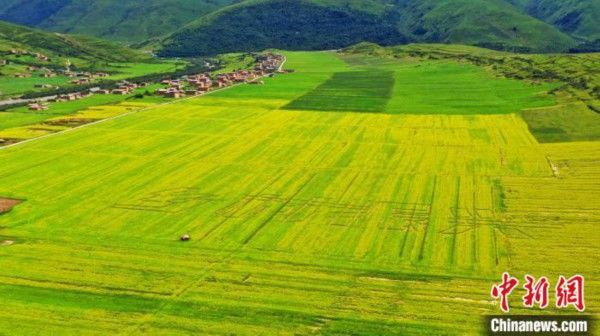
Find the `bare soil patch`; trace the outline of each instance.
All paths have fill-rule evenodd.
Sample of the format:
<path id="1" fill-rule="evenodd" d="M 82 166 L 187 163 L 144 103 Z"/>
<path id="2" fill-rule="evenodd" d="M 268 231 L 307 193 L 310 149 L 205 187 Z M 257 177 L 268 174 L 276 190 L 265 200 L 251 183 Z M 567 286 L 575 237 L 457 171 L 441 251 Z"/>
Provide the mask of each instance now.
<path id="1" fill-rule="evenodd" d="M 5 146 L 6 146 L 17 143 L 21 141 L 22 141 L 22 139 L 12 138 L 0 138 L 0 147 Z"/>
<path id="2" fill-rule="evenodd" d="M 0 215 L 7 212 L 11 211 L 13 207 L 23 202 L 23 200 L 4 198 L 0 197 Z"/>

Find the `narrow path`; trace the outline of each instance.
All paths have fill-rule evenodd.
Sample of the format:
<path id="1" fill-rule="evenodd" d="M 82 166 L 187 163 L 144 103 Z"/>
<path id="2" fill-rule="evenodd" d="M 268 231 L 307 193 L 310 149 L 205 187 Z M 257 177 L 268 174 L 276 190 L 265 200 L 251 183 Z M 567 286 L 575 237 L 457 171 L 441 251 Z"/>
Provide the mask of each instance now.
<path id="1" fill-rule="evenodd" d="M 15 104 L 26 103 L 34 102 L 43 101 L 43 102 L 48 101 L 57 97 L 56 95 L 51 95 L 53 96 L 47 96 L 35 98 L 25 99 L 19 98 L 15 99 L 11 99 L 1 100 L 0 102 L 0 106 Z"/>

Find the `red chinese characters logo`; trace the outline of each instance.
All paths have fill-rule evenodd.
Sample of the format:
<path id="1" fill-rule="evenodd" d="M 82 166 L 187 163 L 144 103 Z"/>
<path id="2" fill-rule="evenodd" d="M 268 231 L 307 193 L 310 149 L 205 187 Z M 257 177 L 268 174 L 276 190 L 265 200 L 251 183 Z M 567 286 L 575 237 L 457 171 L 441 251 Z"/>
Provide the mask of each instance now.
<path id="1" fill-rule="evenodd" d="M 584 294 L 584 278 L 579 274 L 567 279 L 563 276 L 559 277 L 555 288 L 556 304 L 556 308 L 567 308 L 571 305 L 581 312 L 585 311 Z M 526 275 L 524 284 L 525 294 L 522 298 L 523 307 L 532 308 L 536 305 L 543 309 L 547 307 L 549 303 L 549 290 L 550 284 L 547 278 L 543 276 L 537 279 L 530 275 Z M 510 276 L 508 273 L 503 273 L 502 282 L 492 286 L 491 295 L 494 299 L 500 299 L 500 307 L 503 312 L 510 312 L 509 297 L 519 283 L 518 279 Z"/>
<path id="2" fill-rule="evenodd" d="M 519 282 L 516 278 L 510 277 L 509 273 L 503 273 L 503 279 L 502 283 L 498 285 L 493 285 L 491 293 L 492 297 L 496 299 L 499 298 L 501 299 L 501 308 L 504 312 L 508 312 L 510 310 L 508 301 L 508 297 L 512 292 Z"/>
<path id="3" fill-rule="evenodd" d="M 549 283 L 547 277 L 542 277 L 536 282 L 534 277 L 526 274 L 526 284 L 523 286 L 527 292 L 525 296 L 523 296 L 523 305 L 530 308 L 533 307 L 536 302 L 538 303 L 540 308 L 546 308 L 548 305 L 548 293 Z"/>
<path id="4" fill-rule="evenodd" d="M 581 312 L 585 310 L 584 295 L 584 280 L 583 276 L 579 275 L 575 275 L 568 279 L 562 276 L 560 276 L 557 284 L 555 289 L 556 297 L 556 308 L 564 308 L 573 305 L 577 310 Z"/>

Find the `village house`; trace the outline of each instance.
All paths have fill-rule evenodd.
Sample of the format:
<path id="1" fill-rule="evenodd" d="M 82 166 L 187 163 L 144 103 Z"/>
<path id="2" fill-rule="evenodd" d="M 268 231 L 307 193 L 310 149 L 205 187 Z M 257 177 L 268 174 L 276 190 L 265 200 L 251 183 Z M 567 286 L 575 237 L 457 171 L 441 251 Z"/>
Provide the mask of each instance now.
<path id="1" fill-rule="evenodd" d="M 28 104 L 28 109 L 33 111 L 37 111 L 46 110 L 48 109 L 48 105 L 44 104 L 34 103 L 30 104 Z"/>
<path id="2" fill-rule="evenodd" d="M 168 90 L 166 94 L 165 93 L 165 97 L 172 98 L 180 98 L 186 95 L 182 92 L 178 90 Z"/>
<path id="3" fill-rule="evenodd" d="M 57 75 L 56 73 L 50 72 L 45 72 L 41 74 L 40 73 L 40 77 L 47 78 L 56 77 Z"/>
<path id="4" fill-rule="evenodd" d="M 33 55 L 39 60 L 44 61 L 48 61 L 50 60 L 47 56 L 40 53 L 34 53 Z"/>
<path id="5" fill-rule="evenodd" d="M 196 89 L 187 89 L 186 91 L 185 89 L 185 94 L 188 95 L 193 96 L 201 94 L 201 92 Z"/>
<path id="6" fill-rule="evenodd" d="M 212 82 L 200 82 L 195 85 L 196 89 L 201 88 L 210 88 L 212 86 Z"/>
<path id="7" fill-rule="evenodd" d="M 217 82 L 213 84 L 214 87 L 221 88 L 228 86 L 228 82 L 227 82 L 224 80 L 218 80 Z"/>
<path id="8" fill-rule="evenodd" d="M 121 89 L 132 90 L 138 88 L 138 85 L 134 83 L 131 83 L 127 81 L 123 81 L 118 83 L 117 84 L 120 90 Z"/>
<path id="9" fill-rule="evenodd" d="M 158 88 L 160 89 L 157 89 L 153 92 L 157 95 L 163 95 L 167 94 L 168 90 L 163 88 Z"/>
<path id="10" fill-rule="evenodd" d="M 129 90 L 127 89 L 117 88 L 119 89 L 114 89 L 112 90 L 112 94 L 119 95 L 125 95 L 129 93 Z"/>
<path id="11" fill-rule="evenodd" d="M 31 74 L 21 73 L 15 73 L 14 76 L 16 78 L 26 78 L 31 77 Z"/>
<path id="12" fill-rule="evenodd" d="M 69 82 L 72 84 L 87 84 L 91 83 L 90 79 L 86 78 L 79 78 L 81 79 L 76 79 Z"/>
<path id="13" fill-rule="evenodd" d="M 79 93 L 72 93 L 68 94 L 64 94 L 57 97 L 65 101 L 73 101 L 77 100 L 81 98 L 81 94 Z"/>

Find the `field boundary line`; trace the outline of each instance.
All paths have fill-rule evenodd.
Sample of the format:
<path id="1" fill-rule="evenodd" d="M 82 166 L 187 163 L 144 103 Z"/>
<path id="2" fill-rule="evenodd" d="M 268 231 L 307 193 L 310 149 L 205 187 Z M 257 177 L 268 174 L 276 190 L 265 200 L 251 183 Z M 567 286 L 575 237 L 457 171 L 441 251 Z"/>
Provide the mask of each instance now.
<path id="1" fill-rule="evenodd" d="M 159 107 L 181 102 L 196 98 L 201 98 L 211 94 L 247 84 L 248 83 L 239 83 L 227 87 L 214 90 L 200 96 L 192 96 L 154 105 L 131 111 L 115 116 L 71 128 L 33 138 L 28 139 L 12 144 L 5 146 L 0 146 L 0 151 L 29 143 L 35 141 L 66 133 L 105 122 L 113 120 L 130 115 L 149 110 Z M 277 70 L 281 71 L 287 60 L 286 56 Z M 257 78 L 264 78 L 270 75 L 264 75 Z"/>

